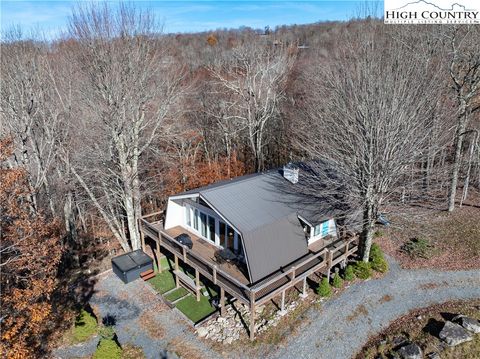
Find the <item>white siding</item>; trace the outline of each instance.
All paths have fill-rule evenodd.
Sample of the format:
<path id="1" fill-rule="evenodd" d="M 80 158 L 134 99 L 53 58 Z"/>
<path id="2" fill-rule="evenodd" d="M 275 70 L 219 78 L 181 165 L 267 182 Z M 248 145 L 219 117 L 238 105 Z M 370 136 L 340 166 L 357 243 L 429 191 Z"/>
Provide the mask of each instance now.
<path id="1" fill-rule="evenodd" d="M 185 211 L 183 206 L 170 199 L 168 201 L 165 222 L 165 226 L 164 224 L 165 229 L 169 229 L 178 226 L 183 226 L 184 224 Z"/>

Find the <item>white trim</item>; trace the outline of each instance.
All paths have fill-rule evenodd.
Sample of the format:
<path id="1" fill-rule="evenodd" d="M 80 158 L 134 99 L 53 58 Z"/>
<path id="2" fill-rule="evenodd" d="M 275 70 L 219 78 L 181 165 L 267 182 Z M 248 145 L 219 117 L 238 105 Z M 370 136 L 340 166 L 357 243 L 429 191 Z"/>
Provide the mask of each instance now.
<path id="1" fill-rule="evenodd" d="M 169 199 L 174 200 L 190 198 L 195 198 L 199 197 L 199 193 L 193 193 L 191 194 L 183 194 L 170 196 Z"/>

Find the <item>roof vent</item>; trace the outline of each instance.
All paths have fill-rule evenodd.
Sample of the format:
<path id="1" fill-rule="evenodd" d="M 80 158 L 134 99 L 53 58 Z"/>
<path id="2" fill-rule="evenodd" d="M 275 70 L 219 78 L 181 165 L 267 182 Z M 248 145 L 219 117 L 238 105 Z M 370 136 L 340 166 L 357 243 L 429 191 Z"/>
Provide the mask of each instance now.
<path id="1" fill-rule="evenodd" d="M 298 183 L 299 168 L 294 165 L 295 164 L 289 163 L 283 166 L 283 175 L 285 179 L 294 184 Z"/>

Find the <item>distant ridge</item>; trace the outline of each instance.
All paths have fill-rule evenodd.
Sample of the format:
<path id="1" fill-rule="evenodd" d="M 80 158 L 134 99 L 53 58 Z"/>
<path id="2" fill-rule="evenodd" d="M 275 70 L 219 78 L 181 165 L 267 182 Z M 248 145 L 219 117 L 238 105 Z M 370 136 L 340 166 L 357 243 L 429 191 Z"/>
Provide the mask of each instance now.
<path id="1" fill-rule="evenodd" d="M 458 3 L 454 3 L 452 4 L 450 9 L 445 9 L 438 6 L 437 5 L 427 1 L 423 0 L 419 0 L 417 1 L 411 2 L 404 5 L 398 8 L 394 9 L 395 10 L 399 10 L 411 5 L 422 3 L 433 6 L 438 9 L 444 11 L 453 11 L 455 5 L 456 5 L 463 8 L 464 11 L 471 11 L 474 9 L 465 9 L 467 8 L 463 5 Z"/>

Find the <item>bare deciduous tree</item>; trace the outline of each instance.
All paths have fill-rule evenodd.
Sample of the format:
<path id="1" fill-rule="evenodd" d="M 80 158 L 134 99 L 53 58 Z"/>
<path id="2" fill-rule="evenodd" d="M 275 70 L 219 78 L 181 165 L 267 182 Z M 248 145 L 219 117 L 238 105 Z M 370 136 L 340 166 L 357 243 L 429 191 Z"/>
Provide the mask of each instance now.
<path id="1" fill-rule="evenodd" d="M 385 204 L 395 193 L 399 185 L 410 177 L 406 175 L 420 159 L 427 144 L 431 129 L 432 114 L 436 103 L 435 78 L 436 71 L 425 71 L 421 57 L 404 55 L 409 49 L 400 41 L 396 41 L 376 24 L 372 23 L 369 30 L 361 34 L 347 34 L 345 46 L 329 64 L 315 65 L 308 74 L 307 84 L 310 90 L 306 117 L 298 135 L 298 145 L 314 158 L 325 158 L 337 175 L 326 177 L 327 181 L 339 181 L 326 188 L 334 188 L 336 193 L 342 187 L 345 192 L 341 200 L 363 210 L 362 231 L 362 253 L 364 261 L 368 261 L 377 216 Z M 338 200 L 338 193 L 333 200 Z"/>
<path id="2" fill-rule="evenodd" d="M 450 43 L 450 61 L 449 72 L 455 94 L 457 105 L 457 123 L 454 140 L 454 156 L 448 203 L 448 212 L 454 211 L 459 174 L 461 165 L 462 149 L 467 128 L 471 115 L 480 108 L 480 104 L 478 98 L 480 95 L 480 43 L 478 40 L 480 36 L 480 32 L 477 26 L 469 26 L 465 27 L 455 27 L 449 31 L 445 35 Z"/>
<path id="3" fill-rule="evenodd" d="M 139 165 L 142 154 L 147 151 L 160 132 L 182 91 L 180 90 L 181 72 L 173 68 L 170 63 L 163 61 L 161 39 L 153 14 L 122 3 L 117 10 L 112 10 L 107 4 L 78 7 L 71 18 L 70 36 L 78 42 L 79 49 L 74 54 L 84 80 L 80 89 L 80 100 L 83 104 L 84 125 L 82 129 L 88 137 L 84 143 L 87 147 L 81 162 L 76 163 L 71 170 L 126 251 L 129 247 L 128 239 L 135 250 L 140 247 L 138 221 L 141 215 Z M 128 227 L 128 237 L 123 233 L 123 217 Z"/>
<path id="4" fill-rule="evenodd" d="M 286 79 L 295 59 L 295 53 L 290 48 L 280 47 L 276 48 L 261 44 L 249 43 L 234 49 L 227 60 L 212 69 L 213 75 L 225 90 L 229 92 L 232 96 L 224 100 L 224 111 L 220 114 L 219 121 L 225 134 L 232 133 L 232 127 L 230 122 L 235 122 L 235 127 L 246 131 L 248 142 L 254 158 L 254 166 L 256 171 L 264 170 L 264 148 L 267 140 L 265 134 L 270 124 L 279 114 L 279 105 L 284 95 Z"/>

